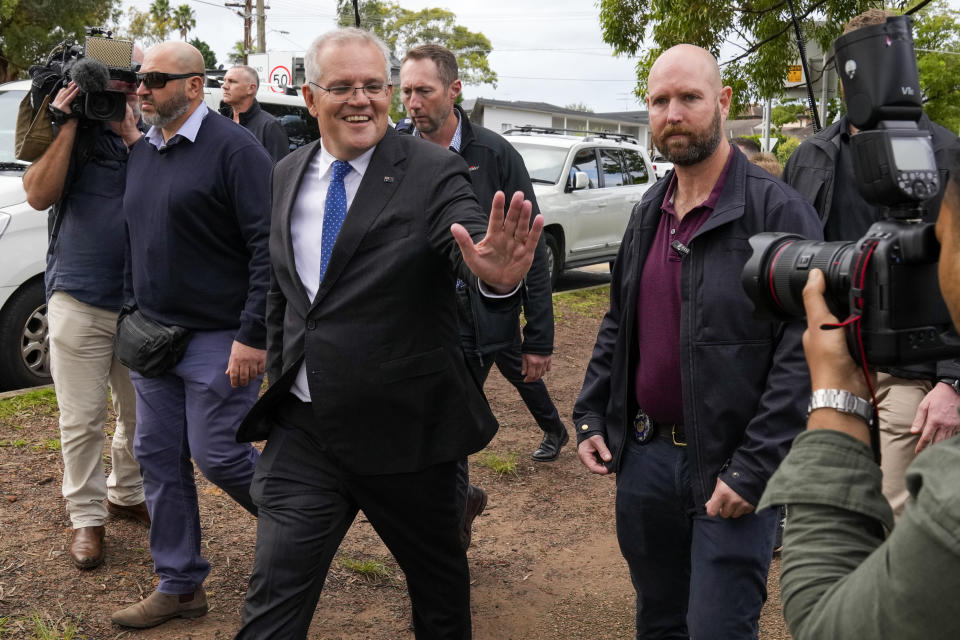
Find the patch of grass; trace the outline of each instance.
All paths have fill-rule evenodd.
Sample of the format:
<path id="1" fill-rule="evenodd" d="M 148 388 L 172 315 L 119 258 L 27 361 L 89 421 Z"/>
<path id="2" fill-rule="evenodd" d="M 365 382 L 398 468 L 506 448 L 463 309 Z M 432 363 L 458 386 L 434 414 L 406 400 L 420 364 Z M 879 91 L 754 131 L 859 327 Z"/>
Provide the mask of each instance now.
<path id="1" fill-rule="evenodd" d="M 340 558 L 340 565 L 346 569 L 355 573 L 367 580 L 373 582 L 384 580 L 391 577 L 391 572 L 384 562 L 378 559 L 374 558 L 361 559 L 345 556 Z"/>
<path id="2" fill-rule="evenodd" d="M 558 315 L 556 308 L 567 309 L 576 314 L 588 317 L 596 317 L 602 315 L 609 307 L 609 285 L 600 286 L 558 293 L 554 296 L 555 310 L 555 315 Z M 562 317 L 562 310 L 559 315 Z"/>
<path id="3" fill-rule="evenodd" d="M 34 451 L 40 451 L 44 450 L 51 451 L 61 451 L 61 443 L 59 438 L 49 438 L 43 440 L 42 443 L 33 447 Z"/>
<path id="4" fill-rule="evenodd" d="M 28 440 L 21 438 L 14 440 L 4 440 L 0 441 L 0 447 L 24 447 L 28 445 Z"/>
<path id="5" fill-rule="evenodd" d="M 52 388 L 29 391 L 23 394 L 0 400 L 0 420 L 9 421 L 29 415 L 51 415 L 58 410 L 55 392 Z"/>
<path id="6" fill-rule="evenodd" d="M 72 621 L 64 617 L 55 621 L 50 618 L 39 613 L 35 612 L 30 619 L 30 625 L 32 628 L 32 634 L 31 638 L 34 640 L 75 640 L 86 637 L 78 634 L 78 626 Z"/>
<path id="7" fill-rule="evenodd" d="M 479 464 L 492 470 L 499 476 L 506 474 L 517 476 L 517 464 L 518 454 L 515 452 L 510 452 L 502 455 L 492 451 L 484 451 L 476 455 L 475 459 Z"/>

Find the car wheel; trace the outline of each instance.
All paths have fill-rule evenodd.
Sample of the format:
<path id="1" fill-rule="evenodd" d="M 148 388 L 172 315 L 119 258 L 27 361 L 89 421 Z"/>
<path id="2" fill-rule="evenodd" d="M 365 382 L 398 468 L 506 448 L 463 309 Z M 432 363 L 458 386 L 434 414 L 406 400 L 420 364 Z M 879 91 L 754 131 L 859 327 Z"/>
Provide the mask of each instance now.
<path id="1" fill-rule="evenodd" d="M 48 384 L 52 381 L 50 372 L 49 343 L 46 302 L 43 281 L 38 279 L 24 286 L 11 297 L 0 316 L 0 390 L 17 389 Z"/>
<path id="2" fill-rule="evenodd" d="M 550 277 L 551 289 L 555 290 L 559 282 L 560 276 L 563 271 L 563 256 L 559 249 L 559 244 L 555 237 L 551 234 L 545 233 L 545 241 L 547 253 L 547 264 Z"/>

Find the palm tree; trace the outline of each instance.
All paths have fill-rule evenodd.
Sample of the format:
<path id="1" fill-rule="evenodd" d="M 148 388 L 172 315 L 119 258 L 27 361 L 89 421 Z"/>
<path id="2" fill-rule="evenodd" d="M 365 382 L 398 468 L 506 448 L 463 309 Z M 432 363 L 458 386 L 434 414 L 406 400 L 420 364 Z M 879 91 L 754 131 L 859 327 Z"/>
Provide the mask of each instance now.
<path id="1" fill-rule="evenodd" d="M 171 28 L 172 16 L 172 11 L 170 5 L 169 0 L 154 0 L 150 6 L 149 13 L 154 25 L 154 33 L 159 42 L 167 39 L 167 34 Z"/>
<path id="2" fill-rule="evenodd" d="M 173 23 L 176 29 L 180 31 L 181 38 L 186 41 L 188 31 L 192 29 L 196 26 L 196 17 L 192 8 L 185 4 L 181 4 L 174 10 L 172 18 Z"/>

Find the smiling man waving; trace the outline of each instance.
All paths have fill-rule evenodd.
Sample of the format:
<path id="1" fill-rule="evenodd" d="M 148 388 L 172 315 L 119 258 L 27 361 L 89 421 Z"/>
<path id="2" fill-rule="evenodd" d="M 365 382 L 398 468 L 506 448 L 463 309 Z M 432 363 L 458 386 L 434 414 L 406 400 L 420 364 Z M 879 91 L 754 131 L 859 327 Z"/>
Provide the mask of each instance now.
<path id="1" fill-rule="evenodd" d="M 515 193 L 505 215 L 503 193 L 495 196 L 489 224 L 471 189 L 466 164 L 447 150 L 389 128 L 389 52 L 375 36 L 359 29 L 341 29 L 317 38 L 305 54 L 304 98 L 322 133 L 321 140 L 300 149 L 278 163 L 274 174 L 271 249 L 273 278 L 268 296 L 268 376 L 272 385 L 241 426 L 240 439 L 268 439 L 250 491 L 259 509 L 256 557 L 238 638 L 305 638 L 330 562 L 360 508 L 405 571 L 417 638 L 470 638 L 469 571 L 459 535 L 461 505 L 456 496 L 457 461 L 486 445 L 497 426 L 477 383 L 469 374 L 460 349 L 455 297 L 456 278 L 478 280 L 486 305 L 516 305 L 516 289 L 531 263 L 543 223 L 539 215 L 530 226 L 531 204 Z M 392 638 L 408 625 L 405 621 L 383 636 Z"/>

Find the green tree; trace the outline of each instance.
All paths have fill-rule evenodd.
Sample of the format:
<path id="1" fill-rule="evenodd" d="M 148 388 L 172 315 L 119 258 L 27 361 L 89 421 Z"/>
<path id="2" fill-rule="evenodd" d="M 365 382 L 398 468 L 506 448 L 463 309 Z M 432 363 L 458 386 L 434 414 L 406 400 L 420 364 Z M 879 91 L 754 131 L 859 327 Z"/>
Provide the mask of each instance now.
<path id="1" fill-rule="evenodd" d="M 197 49 L 199 50 L 204 60 L 205 69 L 216 69 L 218 62 L 214 52 L 207 43 L 198 38 L 194 38 L 188 42 Z"/>
<path id="2" fill-rule="evenodd" d="M 746 0 L 736 3 L 725 0 L 599 0 L 600 20 L 604 38 L 619 55 L 637 55 L 638 97 L 646 92 L 646 79 L 653 62 L 667 48 L 683 42 L 699 45 L 717 55 L 726 43 L 735 43 L 745 50 L 722 67 L 724 82 L 734 88 L 733 114 L 739 114 L 746 105 L 764 98 L 781 96 L 788 69 L 798 58 L 788 4 L 782 0 Z M 883 3 L 869 0 L 795 0 L 794 5 L 806 40 L 817 42 L 825 52 L 839 35 L 845 22 L 868 8 Z M 889 3 L 901 8 L 905 1 Z"/>
<path id="3" fill-rule="evenodd" d="M 436 43 L 445 46 L 456 54 L 461 80 L 466 84 L 490 84 L 496 87 L 497 75 L 489 66 L 488 56 L 492 49 L 490 42 L 482 33 L 472 32 L 455 22 L 457 16 L 452 12 L 437 8 L 428 8 L 418 11 L 411 11 L 393 2 L 376 0 L 361 3 L 361 27 L 371 30 L 384 40 L 398 58 L 402 58 L 408 48 L 421 44 Z M 352 2 L 348 0 L 338 0 L 338 23 L 342 26 L 353 26 L 355 22 Z"/>
<path id="4" fill-rule="evenodd" d="M 118 18 L 119 0 L 0 0 L 0 82 L 6 82 L 22 76 L 30 65 L 45 61 L 51 49 L 64 40 L 83 42 L 85 35 L 84 27 L 116 23 Z"/>
<path id="5" fill-rule="evenodd" d="M 915 25 L 914 37 L 921 87 L 923 91 L 924 109 L 931 119 L 954 132 L 960 131 L 960 12 L 949 9 L 943 2 L 939 2 L 922 12 Z"/>
<path id="6" fill-rule="evenodd" d="M 580 102 L 577 102 L 566 105 L 565 108 L 570 110 L 584 112 L 592 113 L 595 111 L 584 103 Z"/>
<path id="7" fill-rule="evenodd" d="M 188 32 L 196 26 L 196 16 L 192 8 L 186 4 L 181 4 L 172 12 L 172 20 L 175 27 L 180 33 L 182 40 L 186 41 Z"/>
<path id="8" fill-rule="evenodd" d="M 770 120 L 773 126 L 779 128 L 786 124 L 797 121 L 799 117 L 807 113 L 807 107 L 803 104 L 793 103 L 775 106 L 771 111 Z"/>
<path id="9" fill-rule="evenodd" d="M 244 59 L 247 53 L 245 50 L 243 41 L 236 41 L 234 46 L 228 53 L 228 62 L 233 65 L 239 65 L 244 63 Z"/>
<path id="10" fill-rule="evenodd" d="M 149 45 L 167 41 L 169 33 L 177 28 L 174 18 L 174 12 L 168 0 L 154 0 L 147 11 L 141 11 L 132 6 L 128 11 L 129 23 L 128 31 L 131 36 L 143 45 Z"/>
<path id="11" fill-rule="evenodd" d="M 490 84 L 496 88 L 497 75 L 489 66 L 488 56 L 492 49 L 490 42 L 482 33 L 472 32 L 455 22 L 457 16 L 452 12 L 437 8 L 428 8 L 418 11 L 408 10 L 393 2 L 377 0 L 360 3 L 360 13 L 361 27 L 372 31 L 384 40 L 397 58 L 401 60 L 408 49 L 419 44 L 432 43 L 440 44 L 451 50 L 457 58 L 460 79 L 466 84 Z M 349 0 L 337 0 L 338 24 L 342 26 L 355 26 L 353 3 Z M 391 117 L 397 119 L 403 115 L 399 89 L 395 88 L 391 105 Z"/>

